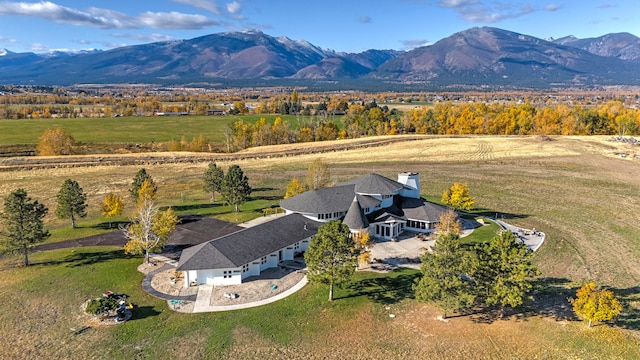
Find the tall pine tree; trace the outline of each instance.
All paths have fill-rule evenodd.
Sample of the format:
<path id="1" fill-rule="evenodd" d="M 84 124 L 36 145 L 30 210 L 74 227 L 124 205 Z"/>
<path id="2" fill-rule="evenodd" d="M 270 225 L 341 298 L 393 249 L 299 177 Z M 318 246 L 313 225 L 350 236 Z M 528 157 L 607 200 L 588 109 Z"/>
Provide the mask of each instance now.
<path id="1" fill-rule="evenodd" d="M 78 183 L 71 179 L 66 179 L 57 195 L 57 207 L 55 213 L 57 217 L 62 219 L 71 218 L 72 228 L 76 228 L 76 217 L 84 218 L 87 215 L 86 210 L 87 206 L 86 201 L 86 196 Z"/>
<path id="2" fill-rule="evenodd" d="M 541 273 L 531 261 L 532 253 L 525 244 L 519 241 L 511 231 L 504 231 L 501 235 L 493 237 L 488 243 L 481 244 L 475 247 L 478 261 L 477 268 L 473 276 L 476 282 L 477 296 L 487 305 L 499 305 L 502 315 L 506 306 L 514 308 L 522 304 L 527 294 L 532 288 L 532 280 Z"/>
<path id="3" fill-rule="evenodd" d="M 307 250 L 304 255 L 305 261 L 308 267 L 307 276 L 311 282 L 319 282 L 329 285 L 329 301 L 333 301 L 333 289 L 335 284 L 348 280 L 353 274 L 356 268 L 359 254 L 347 225 L 343 224 L 339 221 L 334 220 L 326 223 L 319 227 L 317 233 L 312 239 Z"/>
<path id="4" fill-rule="evenodd" d="M 129 191 L 132 199 L 135 202 L 137 202 L 139 194 L 140 187 L 141 187 L 145 180 L 149 180 L 154 190 L 154 194 L 157 190 L 157 186 L 154 181 L 152 177 L 147 172 L 145 168 L 141 168 L 134 177 L 131 187 Z"/>
<path id="5" fill-rule="evenodd" d="M 421 259 L 421 269 L 422 275 L 414 286 L 416 300 L 435 303 L 443 312 L 442 318 L 446 318 L 448 314 L 467 309 L 474 303 L 473 282 L 466 275 L 470 270 L 471 264 L 469 254 L 460 247 L 459 235 L 450 232 L 441 234 L 436 240 L 433 252 L 425 252 Z"/>
<path id="6" fill-rule="evenodd" d="M 3 221 L 4 227 L 4 231 L 0 234 L 5 240 L 7 251 L 21 252 L 24 256 L 24 262 L 25 266 L 29 265 L 29 260 L 28 255 L 31 249 L 38 243 L 42 242 L 47 239 L 50 235 L 49 231 L 44 230 L 43 218 L 47 214 L 48 210 L 45 206 L 37 201 L 32 200 L 24 189 L 17 189 L 6 197 L 4 203 L 4 209 L 0 216 Z"/>
<path id="7" fill-rule="evenodd" d="M 223 179 L 221 190 L 221 195 L 227 204 L 235 206 L 235 211 L 239 213 L 239 206 L 243 204 L 251 193 L 252 190 L 249 184 L 248 179 L 244 174 L 241 168 L 237 165 L 232 165 L 227 172 Z"/>
<path id="8" fill-rule="evenodd" d="M 224 173 L 222 169 L 218 167 L 215 162 L 210 162 L 207 169 L 205 170 L 203 178 L 204 184 L 204 190 L 211 193 L 211 202 L 215 201 L 215 194 L 216 192 L 220 193 L 224 177 Z"/>

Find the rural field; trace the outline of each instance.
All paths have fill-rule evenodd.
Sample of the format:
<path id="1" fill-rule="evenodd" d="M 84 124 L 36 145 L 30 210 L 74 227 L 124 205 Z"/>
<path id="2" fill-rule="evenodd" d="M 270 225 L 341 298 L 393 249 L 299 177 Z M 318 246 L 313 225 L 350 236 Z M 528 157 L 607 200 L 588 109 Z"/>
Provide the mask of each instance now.
<path id="1" fill-rule="evenodd" d="M 140 286 L 143 276 L 137 269 L 143 258 L 126 256 L 119 248 L 80 248 L 33 253 L 31 267 L 18 267 L 21 257 L 0 258 L 0 336 L 4 341 L 1 358 L 137 359 L 150 358 L 416 359 L 640 359 L 640 159 L 640 147 L 612 141 L 607 137 L 585 137 L 411 136 L 404 141 L 329 151 L 327 145 L 339 147 L 349 141 L 342 141 L 253 148 L 238 153 L 236 160 L 217 161 L 219 166 L 240 165 L 255 192 L 239 213 L 217 201 L 212 204 L 202 189 L 202 176 L 207 160 L 182 163 L 172 160 L 134 165 L 48 167 L 35 170 L 13 169 L 0 171 L 0 198 L 21 187 L 51 209 L 45 223 L 52 233 L 49 243 L 108 231 L 99 212 L 99 203 L 109 191 L 126 196 L 134 174 L 144 166 L 158 184 L 160 202 L 181 214 L 196 213 L 239 223 L 263 215 L 263 209 L 276 207 L 292 177 L 303 178 L 309 163 L 320 156 L 328 165 L 335 184 L 371 172 L 394 178 L 399 171 L 419 171 L 423 197 L 438 202 L 444 189 L 456 181 L 466 183 L 476 200 L 477 212 L 500 217 L 513 224 L 546 232 L 546 241 L 533 257 L 542 274 L 530 301 L 501 320 L 482 312 L 439 321 L 436 308 L 413 300 L 411 285 L 419 272 L 405 269 L 388 274 L 362 273 L 335 293 L 336 302 L 326 302 L 327 287 L 308 284 L 303 290 L 279 302 L 252 309 L 224 313 L 184 314 L 171 311 L 166 302 L 147 295 Z M 612 290 L 626 305 L 616 322 L 587 329 L 585 323 L 575 320 L 567 299 L 588 279 Z M 120 325 L 102 326 L 81 312 L 81 303 L 107 290 L 125 293 L 139 306 L 133 320 Z M 88 217 L 79 221 L 79 229 L 72 230 L 69 221 L 54 219 L 55 195 L 66 178 L 78 181 L 88 196 Z M 282 157 L 283 150 L 305 148 L 307 153 Z M 78 335 L 72 329 L 92 326 Z M 313 147 L 322 147 L 322 152 L 313 153 Z M 172 158 L 190 155 L 175 153 Z"/>

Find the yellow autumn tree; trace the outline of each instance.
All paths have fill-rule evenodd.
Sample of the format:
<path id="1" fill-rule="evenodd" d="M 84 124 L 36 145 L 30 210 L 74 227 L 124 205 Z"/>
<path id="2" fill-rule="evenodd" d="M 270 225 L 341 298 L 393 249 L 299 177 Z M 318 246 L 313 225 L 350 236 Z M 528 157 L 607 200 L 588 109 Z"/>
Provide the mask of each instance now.
<path id="1" fill-rule="evenodd" d="M 103 216 L 107 217 L 109 221 L 109 228 L 111 228 L 112 222 L 112 218 L 121 214 L 122 214 L 124 207 L 124 202 L 122 196 L 116 195 L 112 193 L 108 193 L 105 197 L 102 202 L 101 207 L 101 211 Z"/>
<path id="2" fill-rule="evenodd" d="M 285 199 L 302 193 L 306 191 L 304 184 L 297 178 L 293 178 L 289 184 L 287 186 L 286 192 L 284 197 Z"/>
<path id="3" fill-rule="evenodd" d="M 124 246 L 125 253 L 137 255 L 144 254 L 146 263 L 150 263 L 150 252 L 157 251 L 163 247 L 171 233 L 174 231 L 179 221 L 178 217 L 170 208 L 164 211 L 160 211 L 154 200 L 156 191 L 154 185 L 147 179 L 143 183 L 139 190 L 138 205 L 135 216 L 129 225 L 123 228 L 124 235 L 130 240 Z"/>
<path id="4" fill-rule="evenodd" d="M 574 312 L 581 318 L 588 320 L 588 327 L 590 327 L 593 321 L 609 321 L 616 317 L 622 309 L 622 305 L 615 297 L 611 291 L 598 288 L 594 282 L 589 282 L 576 291 L 576 299 L 571 299 Z"/>
<path id="5" fill-rule="evenodd" d="M 358 258 L 358 267 L 360 264 L 367 265 L 371 259 L 370 242 L 370 236 L 369 232 L 361 229 L 357 232 L 352 235 L 355 245 L 355 247 L 359 253 Z"/>
<path id="6" fill-rule="evenodd" d="M 47 129 L 41 136 L 36 146 L 36 150 L 39 156 L 67 155 L 73 154 L 73 150 L 76 142 L 73 137 L 61 128 L 57 128 L 55 129 Z"/>
<path id="7" fill-rule="evenodd" d="M 450 188 L 445 190 L 442 197 L 442 202 L 453 207 L 454 209 L 459 210 L 470 210 L 474 205 L 475 201 L 469 194 L 469 190 L 467 185 L 457 182 L 455 182 Z"/>
<path id="8" fill-rule="evenodd" d="M 439 221 L 440 222 L 436 225 L 436 229 L 440 235 L 453 234 L 460 237 L 462 227 L 461 223 L 458 219 L 457 215 L 454 211 L 450 210 L 440 216 Z"/>

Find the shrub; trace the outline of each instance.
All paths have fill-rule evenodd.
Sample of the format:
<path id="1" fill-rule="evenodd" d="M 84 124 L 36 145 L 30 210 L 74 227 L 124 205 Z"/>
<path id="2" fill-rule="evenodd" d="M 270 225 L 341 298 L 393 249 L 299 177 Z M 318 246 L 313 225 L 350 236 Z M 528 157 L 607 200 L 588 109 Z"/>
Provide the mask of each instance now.
<path id="1" fill-rule="evenodd" d="M 97 315 L 107 313 L 117 309 L 119 305 L 118 302 L 119 299 L 116 296 L 111 295 L 105 296 L 97 298 L 90 300 L 87 306 L 85 311 L 92 314 Z"/>

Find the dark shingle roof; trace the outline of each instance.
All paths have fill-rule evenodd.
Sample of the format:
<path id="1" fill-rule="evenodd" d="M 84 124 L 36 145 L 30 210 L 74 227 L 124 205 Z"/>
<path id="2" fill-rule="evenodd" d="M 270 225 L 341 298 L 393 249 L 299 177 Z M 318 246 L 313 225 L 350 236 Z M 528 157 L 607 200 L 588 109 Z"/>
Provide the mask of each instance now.
<path id="1" fill-rule="evenodd" d="M 407 219 L 419 220 L 429 222 L 438 222 L 441 216 L 449 210 L 447 207 L 429 202 L 423 199 L 403 198 L 400 206 L 404 214 Z"/>
<path id="2" fill-rule="evenodd" d="M 311 236 L 315 234 L 321 223 L 313 221 L 299 214 L 290 214 L 256 226 L 239 231 L 184 250 L 181 256 L 177 267 L 178 271 L 207 269 L 230 268 L 239 267 Z"/>
<path id="3" fill-rule="evenodd" d="M 402 189 L 404 185 L 398 182 L 374 173 L 357 178 L 344 183 L 341 185 L 351 184 L 355 184 L 355 191 L 360 194 L 370 194 L 389 195 L 393 195 Z"/>
<path id="4" fill-rule="evenodd" d="M 281 201 L 280 206 L 285 209 L 290 211 L 302 213 L 312 213 L 317 214 L 347 211 L 350 205 L 354 195 L 354 185 L 344 185 L 324 188 L 308 191 Z"/>
<path id="5" fill-rule="evenodd" d="M 363 195 L 357 194 L 357 199 L 362 208 L 367 208 L 367 207 L 371 208 L 379 206 L 381 203 L 381 201 L 373 197 L 367 195 Z"/>
<path id="6" fill-rule="evenodd" d="M 344 219 L 343 219 L 342 223 L 348 226 L 352 230 L 364 229 L 368 228 L 369 224 L 365 215 L 358 201 L 358 197 L 354 195 L 354 198 L 349 209 L 346 214 Z"/>

